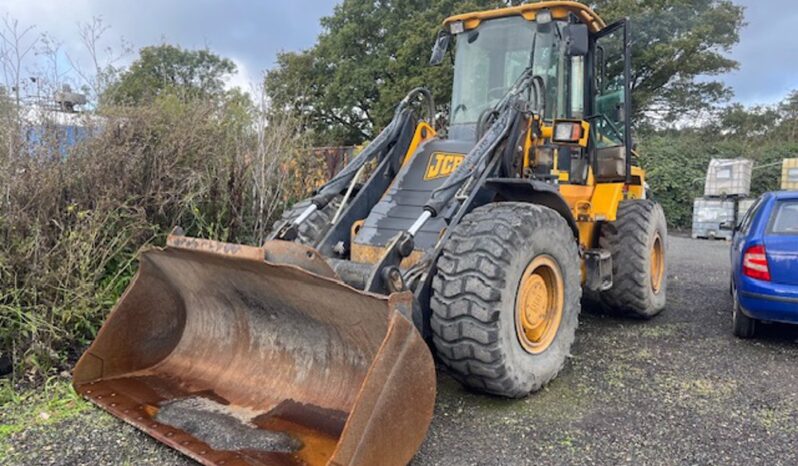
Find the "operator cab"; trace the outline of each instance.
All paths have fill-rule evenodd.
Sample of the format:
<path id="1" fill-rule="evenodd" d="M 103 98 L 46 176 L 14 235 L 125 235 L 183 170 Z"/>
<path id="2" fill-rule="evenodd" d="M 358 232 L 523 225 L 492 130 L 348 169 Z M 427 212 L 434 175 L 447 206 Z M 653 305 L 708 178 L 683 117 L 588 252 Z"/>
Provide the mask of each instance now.
<path id="1" fill-rule="evenodd" d="M 577 4 L 547 8 L 552 3 L 542 2 L 487 12 L 459 15 L 446 20 L 433 49 L 431 65 L 440 64 L 446 57 L 450 43 L 454 40 L 454 75 L 447 137 L 431 137 L 420 142 L 368 216 L 353 229 L 351 257 L 355 262 L 372 263 L 379 259 L 384 247 L 398 234 L 407 230 L 420 214 L 433 191 L 442 185 L 490 124 L 488 117 L 521 77 L 530 70 L 542 85 L 542 98 L 536 99 L 536 116 L 544 133 L 528 137 L 523 150 L 523 163 L 517 173 L 505 173 L 501 176 L 534 179 L 556 184 L 580 185 L 585 189 L 574 193 L 561 189 L 561 193 L 571 209 L 581 200 L 589 198 L 595 183 L 626 181 L 629 167 L 627 159 L 631 145 L 628 135 L 628 66 L 625 21 L 606 27 L 587 7 Z M 430 219 L 415 236 L 416 253 L 403 263 L 407 266 L 436 244 L 447 223 L 446 214 Z"/>
<path id="2" fill-rule="evenodd" d="M 543 113 L 544 118 L 550 120 L 557 118 L 581 119 L 584 114 L 584 56 L 568 57 L 565 53 L 564 31 L 568 24 L 564 21 L 556 21 L 543 25 L 525 19 L 521 16 L 509 16 L 485 21 L 479 27 L 462 33 L 457 36 L 449 134 L 452 139 L 473 139 L 480 116 L 499 102 L 527 67 L 532 66 L 534 74 L 543 78 L 546 91 Z"/>
<path id="3" fill-rule="evenodd" d="M 630 111 L 628 81 L 629 64 L 626 20 L 607 26 L 586 7 L 576 4 L 566 7 L 548 1 L 482 13 L 463 14 L 447 19 L 436 43 L 431 64 L 441 63 L 450 42 L 454 39 L 454 76 L 448 133 L 448 139 L 475 141 L 479 133 L 480 119 L 495 106 L 529 66 L 542 80 L 545 91 L 540 116 L 544 123 L 551 126 L 560 121 L 585 122 L 589 124 L 590 137 L 584 139 L 584 147 L 574 141 L 555 141 L 553 136 L 530 148 L 530 175 L 539 178 L 555 178 L 559 183 L 588 184 L 588 176 L 595 176 L 595 182 L 614 182 L 626 180 L 629 167 L 626 158 L 632 152 L 628 115 Z"/>

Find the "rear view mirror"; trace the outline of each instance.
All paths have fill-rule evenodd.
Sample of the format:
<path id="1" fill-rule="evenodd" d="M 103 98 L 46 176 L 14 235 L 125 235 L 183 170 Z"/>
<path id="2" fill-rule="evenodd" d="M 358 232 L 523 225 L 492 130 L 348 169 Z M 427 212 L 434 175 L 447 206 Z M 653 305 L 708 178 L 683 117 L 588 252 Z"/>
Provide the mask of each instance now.
<path id="1" fill-rule="evenodd" d="M 568 24 L 563 31 L 563 36 L 566 43 L 566 55 L 571 57 L 578 56 L 583 56 L 587 55 L 589 46 L 588 37 L 588 27 L 584 24 Z"/>
<path id="2" fill-rule="evenodd" d="M 731 231 L 736 231 L 737 229 L 736 225 L 732 222 L 723 222 L 719 224 L 719 228 L 720 230 Z"/>
<path id="3" fill-rule="evenodd" d="M 443 30 L 438 33 L 432 52 L 429 64 L 431 66 L 437 66 L 441 64 L 448 50 L 451 40 L 451 35 L 447 30 Z"/>

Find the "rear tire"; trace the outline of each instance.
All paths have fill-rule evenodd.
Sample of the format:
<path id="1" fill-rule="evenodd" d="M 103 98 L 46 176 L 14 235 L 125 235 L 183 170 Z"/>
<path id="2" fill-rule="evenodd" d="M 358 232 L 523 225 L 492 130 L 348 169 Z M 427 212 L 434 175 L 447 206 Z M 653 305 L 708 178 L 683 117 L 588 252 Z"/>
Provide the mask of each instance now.
<path id="1" fill-rule="evenodd" d="M 313 246 L 324 237 L 329 230 L 331 226 L 330 222 L 341 203 L 343 197 L 339 195 L 334 198 L 322 209 L 317 210 L 306 219 L 298 228 L 297 238 L 293 241 L 304 245 Z M 273 226 L 273 232 L 280 228 L 285 222 L 292 221 L 304 212 L 311 204 L 310 199 L 306 199 L 295 204 L 290 208 L 285 210 L 280 218 Z"/>
<path id="2" fill-rule="evenodd" d="M 732 314 L 733 334 L 738 337 L 744 339 L 750 339 L 755 335 L 756 329 L 756 320 L 745 315 L 742 311 L 735 295 L 733 298 L 733 310 Z"/>
<path id="3" fill-rule="evenodd" d="M 628 200 L 620 203 L 616 221 L 602 225 L 599 242 L 600 247 L 609 251 L 612 255 L 613 287 L 599 294 L 604 306 L 620 312 L 647 318 L 655 316 L 665 308 L 667 281 L 667 263 L 666 258 L 667 226 L 663 210 L 660 205 L 649 200 Z"/>
<path id="4" fill-rule="evenodd" d="M 521 203 L 496 203 L 476 209 L 465 217 L 455 228 L 438 261 L 431 300 L 433 340 L 439 358 L 456 378 L 466 386 L 497 395 L 518 398 L 540 389 L 557 375 L 569 355 L 577 327 L 581 293 L 578 248 L 571 229 L 561 215 L 543 206 Z M 530 327 L 541 336 L 537 339 L 529 337 Z M 536 320 L 538 327 L 534 327 L 528 319 Z"/>

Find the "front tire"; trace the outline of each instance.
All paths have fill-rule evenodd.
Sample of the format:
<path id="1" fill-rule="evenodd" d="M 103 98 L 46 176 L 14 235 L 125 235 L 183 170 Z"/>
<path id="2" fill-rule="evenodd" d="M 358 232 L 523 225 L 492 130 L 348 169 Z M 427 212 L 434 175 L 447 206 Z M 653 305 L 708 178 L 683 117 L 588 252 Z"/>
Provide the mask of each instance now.
<path id="1" fill-rule="evenodd" d="M 455 228 L 438 262 L 431 300 L 433 341 L 440 360 L 460 382 L 469 387 L 497 395 L 518 398 L 540 389 L 558 374 L 569 355 L 577 327 L 581 293 L 580 266 L 577 243 L 565 219 L 553 210 L 542 206 L 522 203 L 496 203 L 476 209 L 465 217 Z"/>

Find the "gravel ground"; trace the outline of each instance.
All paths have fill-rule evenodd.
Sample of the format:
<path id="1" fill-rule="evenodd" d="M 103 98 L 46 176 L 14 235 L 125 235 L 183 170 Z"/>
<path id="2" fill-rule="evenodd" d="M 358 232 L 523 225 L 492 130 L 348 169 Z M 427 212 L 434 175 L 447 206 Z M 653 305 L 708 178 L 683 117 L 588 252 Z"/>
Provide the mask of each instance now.
<path id="1" fill-rule="evenodd" d="M 727 243 L 672 237 L 669 247 L 670 272 L 668 308 L 661 316 L 646 322 L 601 315 L 590 310 L 583 313 L 572 359 L 560 376 L 544 390 L 524 400 L 512 401 L 470 393 L 439 371 L 436 414 L 426 440 L 412 465 L 634 464 L 798 464 L 798 327 L 770 325 L 753 341 L 742 341 L 731 336 Z M 181 465 L 194 463 L 95 408 L 54 425 L 32 427 L 11 437 L 10 464 L 137 464 Z"/>

